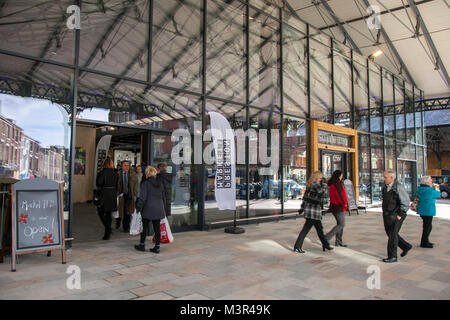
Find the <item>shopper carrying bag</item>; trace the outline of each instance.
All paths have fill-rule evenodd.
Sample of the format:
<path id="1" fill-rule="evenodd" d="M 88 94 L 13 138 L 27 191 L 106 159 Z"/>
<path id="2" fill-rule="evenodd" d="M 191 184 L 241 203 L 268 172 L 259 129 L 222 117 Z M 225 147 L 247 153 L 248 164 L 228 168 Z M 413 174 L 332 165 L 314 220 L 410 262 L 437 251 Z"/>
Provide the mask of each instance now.
<path id="1" fill-rule="evenodd" d="M 161 219 L 165 219 L 165 208 L 164 201 L 165 203 L 164 188 L 160 180 L 156 178 L 157 172 L 155 168 L 149 165 L 146 170 L 146 180 L 141 184 L 140 191 L 136 206 L 136 211 L 141 212 L 143 228 L 141 235 L 141 240 L 139 245 L 135 245 L 135 249 L 139 251 L 145 251 L 145 242 L 150 221 L 151 221 L 155 232 L 155 246 L 149 251 L 156 253 L 160 253 L 161 227 L 160 228 Z"/>
<path id="2" fill-rule="evenodd" d="M 135 210 L 133 214 L 132 213 L 130 228 L 130 235 L 136 235 L 140 234 L 143 230 L 143 226 L 142 221 L 141 214 Z"/>

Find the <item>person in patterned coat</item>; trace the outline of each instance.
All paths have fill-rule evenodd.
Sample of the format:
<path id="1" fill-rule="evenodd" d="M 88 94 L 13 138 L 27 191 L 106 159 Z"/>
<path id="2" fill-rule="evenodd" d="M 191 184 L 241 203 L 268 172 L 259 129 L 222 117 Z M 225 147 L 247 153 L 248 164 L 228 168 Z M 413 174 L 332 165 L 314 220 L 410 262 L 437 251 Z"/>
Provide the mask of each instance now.
<path id="1" fill-rule="evenodd" d="M 294 251 L 301 253 L 306 253 L 302 249 L 303 243 L 306 236 L 312 227 L 314 226 L 322 243 L 322 247 L 323 251 L 333 249 L 327 241 L 323 232 L 323 227 L 321 222 L 322 218 L 322 207 L 324 202 L 328 197 L 328 189 L 323 180 L 323 174 L 319 171 L 317 171 L 312 174 L 307 183 L 306 188 L 306 192 L 303 198 L 302 208 L 304 213 L 305 223 L 298 237 L 294 246 Z"/>

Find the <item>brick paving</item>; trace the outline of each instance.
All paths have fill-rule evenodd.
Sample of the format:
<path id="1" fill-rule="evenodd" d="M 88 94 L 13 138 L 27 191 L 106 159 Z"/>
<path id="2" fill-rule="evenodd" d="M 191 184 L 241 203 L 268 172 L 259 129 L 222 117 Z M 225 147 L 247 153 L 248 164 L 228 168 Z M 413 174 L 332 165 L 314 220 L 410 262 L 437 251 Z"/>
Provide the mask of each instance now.
<path id="1" fill-rule="evenodd" d="M 431 239 L 435 244 L 435 249 L 419 248 L 422 221 L 418 216 L 409 215 L 402 227 L 401 235 L 414 246 L 405 258 L 399 258 L 399 264 L 385 264 L 380 261 L 386 254 L 387 238 L 385 234 L 381 215 L 376 211 L 347 216 L 344 238 L 349 248 L 336 248 L 332 251 L 322 252 L 315 230 L 311 230 L 304 244 L 305 254 L 294 253 L 291 249 L 304 222 L 302 218 L 245 226 L 246 232 L 240 235 L 225 234 L 221 228 L 207 232 L 196 231 L 175 234 L 175 243 L 162 245 L 159 256 L 149 252 L 136 252 L 133 247 L 138 241 L 138 237 L 81 243 L 76 243 L 67 254 L 67 265 L 60 264 L 60 253 L 55 251 L 52 257 L 46 257 L 45 252 L 21 256 L 15 273 L 10 272 L 9 257 L 0 266 L 0 299 L 132 299 L 149 300 L 190 299 L 194 300 L 213 299 L 437 299 L 450 299 L 450 263 L 449 238 L 450 220 L 435 218 Z M 69 264 L 81 267 L 81 290 L 67 290 L 66 283 L 69 274 L 65 273 Z M 368 276 L 367 267 L 371 265 L 378 265 L 381 271 L 381 289 L 369 290 L 366 283 Z M 324 230 L 330 230 L 335 222 L 333 216 L 329 214 L 324 217 Z M 146 244 L 151 247 L 150 236 Z"/>

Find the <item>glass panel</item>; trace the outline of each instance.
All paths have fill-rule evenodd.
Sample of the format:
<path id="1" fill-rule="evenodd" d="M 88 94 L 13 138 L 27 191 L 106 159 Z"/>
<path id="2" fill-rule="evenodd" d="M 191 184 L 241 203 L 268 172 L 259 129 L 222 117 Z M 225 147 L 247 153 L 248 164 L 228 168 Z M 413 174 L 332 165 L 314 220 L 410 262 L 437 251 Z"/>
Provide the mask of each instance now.
<path id="1" fill-rule="evenodd" d="M 260 9 L 265 12 L 265 13 L 274 17 L 278 17 L 279 15 L 279 7 L 283 7 L 282 0 L 267 1 L 261 0 L 249 0 L 250 4 Z"/>
<path id="2" fill-rule="evenodd" d="M 415 122 L 415 126 L 416 140 L 417 144 L 421 144 L 423 143 L 422 134 L 422 108 L 420 98 L 420 90 L 416 88 L 414 88 L 414 102 Z"/>
<path id="3" fill-rule="evenodd" d="M 307 108 L 307 90 L 306 86 L 307 78 L 307 62 L 306 41 L 303 34 L 291 28 L 284 26 L 283 29 L 283 81 L 284 113 L 292 114 L 293 115 L 306 116 L 308 111 Z"/>
<path id="4" fill-rule="evenodd" d="M 354 61 L 354 92 L 355 114 L 355 125 L 358 130 L 365 131 L 369 132 L 368 123 L 368 100 L 367 77 L 367 71 L 366 66 L 360 64 L 356 61 Z"/>
<path id="5" fill-rule="evenodd" d="M 370 187 L 370 157 L 371 159 L 369 140 L 369 136 L 362 134 L 358 134 L 358 140 L 359 158 L 358 162 L 359 166 L 359 205 L 367 204 L 371 204 Z"/>
<path id="6" fill-rule="evenodd" d="M 283 5 L 282 8 L 282 19 L 283 23 L 288 25 L 294 28 L 299 31 L 303 34 L 306 35 L 307 30 L 306 29 L 306 24 L 298 19 L 287 7 Z"/>
<path id="7" fill-rule="evenodd" d="M 82 7 L 82 13 L 86 12 L 86 17 L 82 15 L 80 43 L 80 66 L 141 80 L 146 80 L 147 72 L 147 61 L 148 17 L 148 2 L 140 1 L 133 3 L 124 3 L 120 6 L 115 3 L 108 2 L 103 4 L 102 10 L 97 2 L 83 2 Z M 83 77 L 84 72 L 80 70 L 80 77 Z"/>
<path id="8" fill-rule="evenodd" d="M 280 186 L 281 182 L 281 173 L 279 165 L 279 147 L 281 143 L 280 120 L 280 115 L 257 109 L 250 108 L 250 127 L 254 129 L 257 133 L 267 133 L 267 139 L 262 140 L 258 136 L 258 154 L 250 157 L 250 164 L 251 166 L 250 175 L 258 169 L 258 185 L 256 190 L 256 200 L 254 197 L 250 202 L 249 217 L 272 215 L 281 214 L 281 204 L 280 200 L 282 190 L 285 189 L 285 200 L 288 199 L 287 189 Z M 279 134 L 279 139 L 275 141 L 273 135 L 277 130 Z M 264 140 L 267 140 L 267 148 L 264 148 Z"/>
<path id="9" fill-rule="evenodd" d="M 280 110 L 279 62 L 280 61 L 279 52 L 279 22 L 255 10 L 250 10 L 250 15 L 254 18 L 250 20 L 250 100 L 250 104 L 261 107 L 273 110 Z"/>
<path id="10" fill-rule="evenodd" d="M 399 80 L 398 78 L 394 78 L 395 92 L 395 98 L 396 120 L 396 139 L 399 140 L 404 140 L 406 139 L 405 130 L 405 115 L 404 110 L 405 112 L 404 103 L 404 98 L 403 81 Z"/>
<path id="11" fill-rule="evenodd" d="M 383 178 L 384 166 L 384 158 L 383 137 L 375 135 L 371 135 L 371 150 L 372 172 L 372 190 L 373 204 L 380 203 L 382 199 L 381 190 L 384 182 Z"/>
<path id="12" fill-rule="evenodd" d="M 231 220 L 235 212 L 227 210 L 219 211 L 215 196 L 215 187 L 216 169 L 215 154 L 213 150 L 209 154 L 211 161 L 214 160 L 212 164 L 207 163 L 206 167 L 207 173 L 207 183 L 205 187 L 205 223 L 221 221 Z M 236 203 L 238 218 L 246 218 L 246 184 L 245 145 L 245 139 L 242 135 L 237 136 L 237 131 L 235 131 L 236 135 Z M 212 111 L 220 113 L 227 118 L 232 129 L 237 130 L 241 129 L 245 130 L 246 125 L 245 121 L 246 117 L 246 111 L 244 107 L 233 105 L 227 105 L 226 110 L 235 110 L 229 113 L 223 111 L 223 104 L 208 100 L 206 106 L 206 112 Z M 212 150 L 212 139 L 209 135 L 208 141 L 205 141 L 205 149 Z M 250 194 L 253 194 L 258 182 L 253 180 L 250 189 Z M 206 127 L 209 129 L 210 125 Z M 204 159 L 206 159 L 204 154 Z"/>
<path id="13" fill-rule="evenodd" d="M 310 74 L 311 78 L 311 119 L 318 120 L 324 122 L 331 122 L 330 116 L 331 108 L 331 67 L 330 48 L 316 41 L 310 40 L 310 64 L 311 70 Z"/>
<path id="14" fill-rule="evenodd" d="M 32 77 L 33 85 L 29 80 L 29 70 L 34 65 L 31 61 L 10 56 L 0 55 L 0 120 L 2 124 L 0 140 L 0 173 L 1 183 L 11 183 L 18 180 L 38 177 L 50 179 L 64 184 L 64 193 L 63 198 L 65 211 L 69 210 L 69 170 L 71 119 L 70 93 L 69 89 L 71 70 L 51 65 L 39 63 L 39 67 L 34 72 Z"/>
<path id="15" fill-rule="evenodd" d="M 206 86 L 207 95 L 215 96 L 227 99 L 241 102 L 245 101 L 245 75 L 246 71 L 245 27 L 245 5 L 238 2 L 229 3 L 223 0 L 214 0 L 208 2 L 207 8 L 208 12 L 207 21 L 208 21 L 207 34 L 207 53 Z"/>
<path id="16" fill-rule="evenodd" d="M 418 181 L 418 185 L 420 185 L 420 178 L 425 174 L 424 169 L 424 148 L 419 146 L 417 146 L 417 169 Z"/>
<path id="17" fill-rule="evenodd" d="M 167 90 L 153 88 L 149 89 L 144 85 L 123 81 L 115 82 L 115 79 L 88 73 L 79 81 L 80 93 L 79 109 L 81 110 L 77 116 L 77 118 L 97 121 L 149 127 L 150 128 L 158 128 L 171 130 L 177 128 L 181 119 L 193 118 L 197 118 L 201 116 L 201 102 L 199 97 L 193 96 L 178 92 Z M 115 96 L 103 96 L 101 93 L 113 84 L 115 84 Z"/>
<path id="18" fill-rule="evenodd" d="M 415 131 L 414 133 L 415 126 L 414 122 L 415 118 L 414 113 L 414 100 L 413 96 L 412 87 L 409 83 L 406 83 L 405 86 L 406 99 L 405 103 L 406 109 L 406 123 L 407 133 L 406 140 L 410 142 L 415 142 Z"/>
<path id="19" fill-rule="evenodd" d="M 369 77 L 370 95 L 369 99 L 370 103 L 370 110 L 371 114 L 370 125 L 371 126 L 370 131 L 374 133 L 382 134 L 383 127 L 382 126 L 382 116 L 381 93 L 381 80 L 379 71 L 379 67 L 371 63 L 369 64 L 370 68 Z"/>
<path id="20" fill-rule="evenodd" d="M 414 160 L 416 159 L 415 149 L 415 146 L 409 143 L 397 142 L 397 154 L 399 159 L 403 159 Z"/>
<path id="21" fill-rule="evenodd" d="M 283 135 L 284 151 L 284 161 L 283 165 L 285 189 L 285 196 L 284 213 L 292 212 L 296 212 L 300 206 L 300 200 L 302 197 L 305 189 L 307 178 L 307 148 L 306 121 L 304 120 L 292 117 L 285 117 L 285 134 Z"/>
<path id="22" fill-rule="evenodd" d="M 73 48 L 75 31 L 68 28 L 66 24 L 67 20 L 62 18 L 66 13 L 66 9 L 74 2 L 69 0 L 63 0 L 59 1 L 1 1 L 0 49 L 8 50 L 26 54 L 32 56 L 65 63 L 73 64 Z M 81 13 L 82 28 L 89 28 L 90 22 L 83 13 L 84 9 Z M 32 66 L 29 70 L 31 74 L 37 70 L 40 63 L 31 62 Z"/>
<path id="23" fill-rule="evenodd" d="M 202 39 L 201 35 L 202 21 L 202 0 L 188 0 L 184 1 L 174 0 L 154 1 L 154 11 L 152 55 L 152 82 L 197 91 L 201 91 L 201 76 Z"/>
<path id="24" fill-rule="evenodd" d="M 179 227 L 193 225 L 197 225 L 198 199 L 197 191 L 198 175 L 198 167 L 190 164 L 184 164 L 177 165 L 172 162 L 171 153 L 175 143 L 171 141 L 171 136 L 152 133 L 152 137 L 151 141 L 152 147 L 152 160 L 150 164 L 155 167 L 160 163 L 165 163 L 167 166 L 167 172 L 172 174 L 171 210 L 171 216 L 168 217 L 169 224 L 173 227 Z"/>
<path id="25" fill-rule="evenodd" d="M 394 141 L 393 139 L 385 138 L 385 147 L 386 153 L 385 166 L 387 170 L 396 170 L 396 158 Z"/>
<path id="26" fill-rule="evenodd" d="M 390 137 L 394 137 L 395 129 L 395 125 L 394 110 L 395 112 L 394 99 L 393 88 L 392 75 L 383 69 L 383 96 L 384 124 L 384 128 L 385 136 Z"/>
<path id="27" fill-rule="evenodd" d="M 350 59 L 345 56 L 345 52 L 341 54 L 335 52 L 333 60 L 334 60 L 334 92 L 335 120 L 335 124 L 340 126 L 351 127 L 351 111 L 352 95 L 351 72 L 351 63 Z"/>

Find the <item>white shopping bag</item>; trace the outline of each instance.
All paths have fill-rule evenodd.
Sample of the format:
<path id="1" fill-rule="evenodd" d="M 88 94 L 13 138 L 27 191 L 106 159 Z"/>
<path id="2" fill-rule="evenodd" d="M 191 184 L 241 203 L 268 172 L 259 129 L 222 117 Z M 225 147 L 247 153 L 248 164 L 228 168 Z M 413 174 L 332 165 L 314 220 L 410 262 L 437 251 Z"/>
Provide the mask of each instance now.
<path id="1" fill-rule="evenodd" d="M 130 235 L 136 235 L 140 234 L 143 230 L 143 226 L 142 221 L 141 214 L 135 210 L 133 214 L 132 213 L 130 228 Z"/>
<path id="2" fill-rule="evenodd" d="M 112 218 L 115 219 L 119 218 L 119 200 L 120 196 L 121 196 L 123 195 L 119 195 L 117 198 L 117 206 L 118 210 L 116 211 L 114 211 L 110 214 L 112 214 Z"/>

